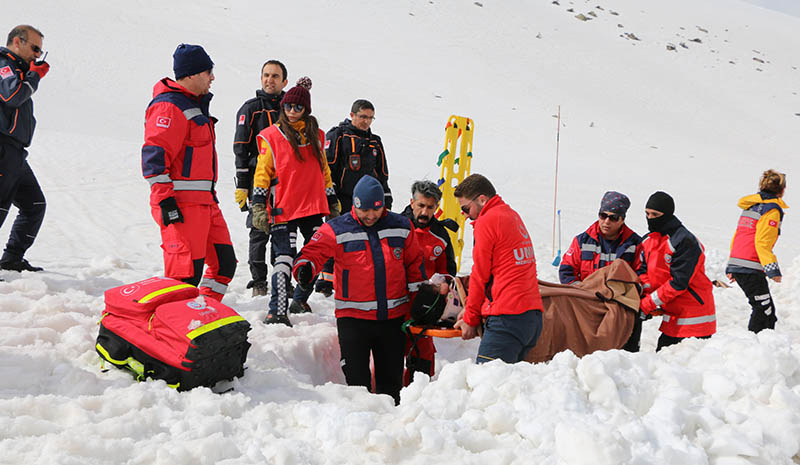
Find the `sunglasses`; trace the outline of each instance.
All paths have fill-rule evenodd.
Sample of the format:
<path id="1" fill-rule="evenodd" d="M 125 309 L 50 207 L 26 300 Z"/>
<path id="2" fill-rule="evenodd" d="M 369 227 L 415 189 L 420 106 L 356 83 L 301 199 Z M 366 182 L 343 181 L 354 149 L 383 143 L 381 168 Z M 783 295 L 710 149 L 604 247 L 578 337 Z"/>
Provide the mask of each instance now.
<path id="1" fill-rule="evenodd" d="M 284 110 L 285 112 L 294 111 L 300 113 L 298 112 L 303 112 L 305 108 L 303 104 L 294 104 L 288 103 L 283 105 Z"/>
<path id="2" fill-rule="evenodd" d="M 598 216 L 600 220 L 604 220 L 608 219 L 612 221 L 612 222 L 616 222 L 623 218 L 619 215 L 613 214 L 609 214 L 602 212 L 600 212 Z"/>
<path id="3" fill-rule="evenodd" d="M 461 212 L 465 215 L 469 215 L 472 205 L 476 199 L 477 197 L 470 200 L 469 204 L 462 206 L 461 207 Z"/>
<path id="4" fill-rule="evenodd" d="M 42 53 L 42 49 L 38 46 L 34 44 L 30 44 L 30 46 L 33 52 L 37 54 L 38 54 Z M 24 43 L 28 43 L 30 42 L 26 39 L 22 38 L 19 39 Z"/>

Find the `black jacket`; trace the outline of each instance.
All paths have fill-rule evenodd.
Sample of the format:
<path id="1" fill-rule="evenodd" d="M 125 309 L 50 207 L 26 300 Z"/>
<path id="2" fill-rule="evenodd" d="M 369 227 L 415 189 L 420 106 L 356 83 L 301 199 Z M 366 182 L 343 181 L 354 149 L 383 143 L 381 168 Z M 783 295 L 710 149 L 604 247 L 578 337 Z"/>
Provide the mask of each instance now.
<path id="1" fill-rule="evenodd" d="M 336 194 L 341 204 L 341 212 L 349 211 L 352 205 L 352 196 L 355 185 L 365 174 L 375 177 L 381 184 L 385 193 L 385 206 L 391 210 L 392 197 L 388 182 L 388 167 L 386 161 L 385 152 L 380 137 L 369 130 L 363 131 L 354 127 L 349 119 L 345 119 L 337 126 L 327 131 L 325 144 L 326 154 Z"/>
<path id="2" fill-rule="evenodd" d="M 256 93 L 256 97 L 247 100 L 238 111 L 236 119 L 236 127 L 233 146 L 233 151 L 235 156 L 236 176 L 236 187 L 251 189 L 259 152 L 256 138 L 259 132 L 275 123 L 279 115 L 281 98 L 285 95 L 283 91 L 278 95 L 271 95 L 259 89 Z"/>
<path id="3" fill-rule="evenodd" d="M 408 205 L 401 214 L 412 220 L 415 230 L 426 229 L 433 235 L 442 240 L 447 244 L 445 250 L 447 273 L 455 277 L 457 273 L 457 265 L 451 240 L 447 230 L 451 230 L 457 233 L 459 226 L 453 219 L 447 219 L 443 221 L 433 217 L 429 226 L 422 227 L 416 224 L 411 206 Z M 429 257 L 424 257 L 425 261 Z"/>
<path id="4" fill-rule="evenodd" d="M 33 104 L 31 97 L 38 88 L 40 78 L 38 74 L 29 70 L 29 64 L 5 47 L 0 47 L 0 141 L 13 144 L 21 148 L 28 147 L 32 139 L 36 123 Z"/>

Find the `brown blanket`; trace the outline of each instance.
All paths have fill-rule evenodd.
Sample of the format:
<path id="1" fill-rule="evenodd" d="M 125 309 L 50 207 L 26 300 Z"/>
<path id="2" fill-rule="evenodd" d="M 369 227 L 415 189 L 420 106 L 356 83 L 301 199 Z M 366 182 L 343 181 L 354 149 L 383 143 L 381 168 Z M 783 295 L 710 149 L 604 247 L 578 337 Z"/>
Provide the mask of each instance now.
<path id="1" fill-rule="evenodd" d="M 595 272 L 584 281 L 573 285 L 564 285 L 546 282 L 539 280 L 539 284 L 544 306 L 542 332 L 536 345 L 527 355 L 526 360 L 533 363 L 550 360 L 557 353 L 568 349 L 580 357 L 595 351 L 621 348 L 627 341 L 630 336 L 639 305 L 639 296 L 636 285 L 639 281 L 637 276 L 625 261 L 617 259 L 610 265 Z"/>

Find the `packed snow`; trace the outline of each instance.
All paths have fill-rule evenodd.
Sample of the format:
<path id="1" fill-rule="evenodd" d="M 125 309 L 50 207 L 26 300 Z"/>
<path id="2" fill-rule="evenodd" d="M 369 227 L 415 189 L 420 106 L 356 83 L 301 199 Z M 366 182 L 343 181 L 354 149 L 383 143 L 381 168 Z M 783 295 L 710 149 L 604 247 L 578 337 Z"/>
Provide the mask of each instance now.
<path id="1" fill-rule="evenodd" d="M 535 239 L 540 278 L 554 282 L 553 202 L 557 111 L 561 105 L 558 206 L 562 213 L 562 247 L 594 220 L 602 193 L 613 188 L 632 197 L 627 223 L 639 233 L 647 232 L 643 211 L 647 196 L 660 188 L 676 197 L 676 214 L 707 248 L 707 275 L 722 280 L 739 197 L 756 191 L 759 173 L 770 167 L 789 174 L 786 201 L 792 207 L 800 141 L 800 18 L 735 0 L 596 0 L 513 0 L 308 2 L 122 2 L 45 0 L 4 4 L 0 32 L 26 22 L 42 29 L 51 70 L 34 96 L 38 125 L 29 159 L 49 201 L 44 226 L 27 259 L 47 270 L 41 273 L 0 272 L 0 464 L 251 464 L 423 464 L 800 464 L 800 222 L 789 209 L 776 249 L 785 280 L 771 286 L 779 317 L 777 329 L 755 335 L 746 330 L 750 307 L 739 288 L 715 289 L 719 331 L 709 340 L 690 340 L 654 353 L 659 318 L 644 323 L 641 353 L 597 352 L 580 359 L 566 351 L 545 364 L 474 364 L 477 341 L 437 340 L 437 375 L 419 377 L 401 393 L 402 403 L 343 384 L 332 302 L 316 293 L 310 301 L 315 313 L 292 317 L 295 327 L 263 326 L 267 299 L 250 297 L 245 218 L 234 203 L 232 139 L 237 108 L 258 89 L 260 64 L 273 57 L 288 65 L 290 86 L 301 75 L 311 76 L 313 112 L 326 130 L 347 116 L 353 99 L 367 98 L 377 106 L 374 128 L 386 146 L 397 211 L 404 203 L 413 179 L 438 179 L 445 121 L 452 113 L 475 119 L 473 171 L 488 175 L 506 201 L 521 214 Z M 224 395 L 202 388 L 181 394 L 160 381 L 137 383 L 124 371 L 104 370 L 94 349 L 105 289 L 163 273 L 157 227 L 150 216 L 147 185 L 139 171 L 144 115 L 154 82 L 171 73 L 171 54 L 179 42 L 202 44 L 216 63 L 211 112 L 218 117 L 219 195 L 240 263 L 225 300 L 253 324 L 246 374 Z M 468 274 L 471 263 L 468 244 L 460 272 Z M 0 232 L 5 240 L 14 211 Z"/>

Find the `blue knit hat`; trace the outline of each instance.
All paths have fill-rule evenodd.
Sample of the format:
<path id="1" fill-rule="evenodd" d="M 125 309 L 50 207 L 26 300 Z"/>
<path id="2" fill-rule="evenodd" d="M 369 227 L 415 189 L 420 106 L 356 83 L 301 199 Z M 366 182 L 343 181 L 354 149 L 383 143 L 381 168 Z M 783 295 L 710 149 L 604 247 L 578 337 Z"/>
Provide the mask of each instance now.
<path id="1" fill-rule="evenodd" d="M 631 203 L 627 196 L 618 192 L 612 191 L 607 191 L 604 195 L 601 201 L 600 212 L 610 212 L 624 218 Z"/>
<path id="2" fill-rule="evenodd" d="M 353 205 L 359 209 L 378 209 L 384 206 L 384 191 L 378 180 L 371 176 L 365 175 L 359 180 L 354 189 L 353 198 Z"/>
<path id="3" fill-rule="evenodd" d="M 214 65 L 210 57 L 200 45 L 180 44 L 176 49 L 173 55 L 173 68 L 175 75 L 175 79 L 179 79 L 206 71 L 212 69 Z"/>

